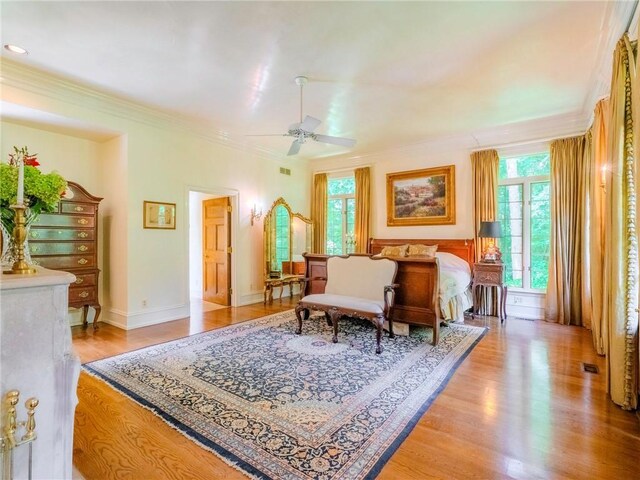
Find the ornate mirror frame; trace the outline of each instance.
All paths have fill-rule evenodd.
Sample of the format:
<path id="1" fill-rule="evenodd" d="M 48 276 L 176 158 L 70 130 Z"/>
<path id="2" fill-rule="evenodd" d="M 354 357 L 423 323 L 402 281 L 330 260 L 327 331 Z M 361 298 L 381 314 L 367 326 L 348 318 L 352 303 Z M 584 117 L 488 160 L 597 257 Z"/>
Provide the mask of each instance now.
<path id="1" fill-rule="evenodd" d="M 301 234 L 294 227 L 295 220 L 297 219 L 303 222 L 304 232 L 305 236 L 303 241 L 304 249 L 300 254 L 305 251 L 309 252 L 313 251 L 313 224 L 312 220 L 296 212 L 292 212 L 291 208 L 284 198 L 280 197 L 274 201 L 269 210 L 264 217 L 264 272 L 265 278 L 269 277 L 271 272 L 279 271 L 283 274 L 293 274 L 295 273 L 293 256 L 298 253 L 294 253 L 294 243 L 296 244 L 300 241 L 296 234 Z M 282 266 L 276 265 L 272 265 L 272 261 L 277 242 L 276 221 L 276 214 L 278 207 L 284 207 L 289 215 L 288 246 L 288 261 L 283 262 Z M 294 241 L 294 237 L 298 239 L 298 241 Z"/>

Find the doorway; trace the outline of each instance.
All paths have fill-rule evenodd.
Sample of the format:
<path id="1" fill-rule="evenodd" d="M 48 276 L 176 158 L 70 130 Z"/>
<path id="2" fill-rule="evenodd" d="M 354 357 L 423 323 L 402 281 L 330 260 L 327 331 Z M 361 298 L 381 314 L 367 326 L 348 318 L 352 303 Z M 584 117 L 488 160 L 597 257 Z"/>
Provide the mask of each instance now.
<path id="1" fill-rule="evenodd" d="M 232 263 L 231 246 L 232 234 L 231 207 L 234 197 L 212 193 L 190 190 L 188 194 L 189 198 L 189 283 L 191 310 L 192 315 L 222 308 L 226 308 L 232 304 Z"/>

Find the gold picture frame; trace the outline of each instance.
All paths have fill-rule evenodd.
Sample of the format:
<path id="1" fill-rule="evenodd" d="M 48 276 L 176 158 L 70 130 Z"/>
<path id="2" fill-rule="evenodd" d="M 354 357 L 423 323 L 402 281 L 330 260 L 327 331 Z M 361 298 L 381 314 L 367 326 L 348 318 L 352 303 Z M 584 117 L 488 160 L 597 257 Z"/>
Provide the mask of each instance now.
<path id="1" fill-rule="evenodd" d="M 146 229 L 176 229 L 176 204 L 174 203 L 147 201 L 143 201 L 143 227 Z"/>
<path id="2" fill-rule="evenodd" d="M 387 226 L 395 226 L 445 225 L 456 223 L 455 214 L 455 165 L 449 165 L 440 167 L 387 174 Z"/>

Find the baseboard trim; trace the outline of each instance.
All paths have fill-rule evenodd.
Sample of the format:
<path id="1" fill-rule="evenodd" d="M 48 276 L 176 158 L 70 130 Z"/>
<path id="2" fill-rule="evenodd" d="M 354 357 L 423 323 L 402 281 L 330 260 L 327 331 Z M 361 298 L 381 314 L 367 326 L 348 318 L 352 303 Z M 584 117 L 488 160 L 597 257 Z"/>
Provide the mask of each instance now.
<path id="1" fill-rule="evenodd" d="M 108 310 L 103 322 L 125 330 L 130 330 L 158 324 L 189 317 L 190 313 L 190 306 L 187 302 L 186 304 L 176 305 L 134 312 L 126 312 L 113 308 Z"/>

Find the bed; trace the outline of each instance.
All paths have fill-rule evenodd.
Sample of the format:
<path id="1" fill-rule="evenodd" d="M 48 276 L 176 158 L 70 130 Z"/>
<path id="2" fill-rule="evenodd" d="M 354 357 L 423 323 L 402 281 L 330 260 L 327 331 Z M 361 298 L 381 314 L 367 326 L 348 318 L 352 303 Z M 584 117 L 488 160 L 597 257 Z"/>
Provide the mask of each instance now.
<path id="1" fill-rule="evenodd" d="M 368 243 L 368 254 L 379 255 L 385 246 L 397 246 L 409 244 L 438 245 L 436 258 L 412 257 L 390 257 L 398 262 L 398 273 L 396 281 L 399 285 L 393 315 L 394 321 L 418 325 L 428 325 L 434 328 L 434 345 L 439 340 L 439 321 L 462 321 L 465 310 L 472 306 L 472 299 L 470 290 L 471 278 L 471 268 L 475 259 L 474 239 L 372 239 Z"/>
<path id="2" fill-rule="evenodd" d="M 438 253 L 436 258 L 413 257 L 389 257 L 398 262 L 398 269 L 395 282 L 399 285 L 396 289 L 395 303 L 392 315 L 394 321 L 415 325 L 431 326 L 434 330 L 433 341 L 434 345 L 438 343 L 440 322 L 444 320 L 462 320 L 464 310 L 471 306 L 471 297 L 469 291 L 471 267 L 475 260 L 474 240 L 392 239 L 370 239 L 368 243 L 368 254 L 379 255 L 385 246 L 398 246 L 406 244 L 438 245 Z M 326 273 L 326 261 L 329 256 L 321 254 L 305 254 L 307 281 L 304 295 L 324 293 Z"/>

